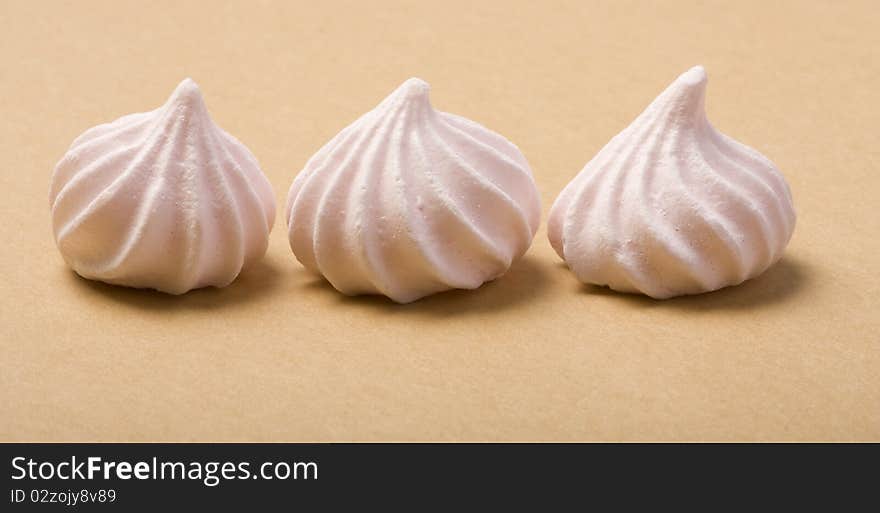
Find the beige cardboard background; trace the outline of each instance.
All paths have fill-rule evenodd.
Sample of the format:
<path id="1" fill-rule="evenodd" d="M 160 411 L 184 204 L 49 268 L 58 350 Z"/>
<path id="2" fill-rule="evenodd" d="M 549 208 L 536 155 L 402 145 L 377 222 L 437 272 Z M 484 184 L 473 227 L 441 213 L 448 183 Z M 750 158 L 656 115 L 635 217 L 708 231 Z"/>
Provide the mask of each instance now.
<path id="1" fill-rule="evenodd" d="M 0 277 L 0 440 L 174 440 L 880 440 L 880 214 L 877 209 L 880 190 L 880 44 L 876 2 L 411 2 L 32 2 L 0 2 L 0 192 Z M 719 129 L 770 156 L 790 181 L 800 219 L 785 259 L 753 283 L 707 295 L 660 302 L 581 286 L 554 255 L 542 227 L 528 255 L 503 278 L 472 292 L 450 292 L 403 307 L 378 298 L 346 298 L 304 271 L 288 250 L 284 220 L 277 219 L 265 260 L 225 290 L 204 290 L 177 297 L 86 282 L 65 267 L 52 241 L 47 198 L 51 170 L 74 137 L 93 125 L 160 105 L 185 75 L 199 82 L 214 119 L 251 148 L 275 188 L 280 210 L 292 177 L 319 146 L 411 75 L 430 81 L 434 106 L 474 119 L 516 142 L 532 163 L 546 211 L 565 183 L 679 73 L 700 62 L 709 69 L 708 116 Z"/>

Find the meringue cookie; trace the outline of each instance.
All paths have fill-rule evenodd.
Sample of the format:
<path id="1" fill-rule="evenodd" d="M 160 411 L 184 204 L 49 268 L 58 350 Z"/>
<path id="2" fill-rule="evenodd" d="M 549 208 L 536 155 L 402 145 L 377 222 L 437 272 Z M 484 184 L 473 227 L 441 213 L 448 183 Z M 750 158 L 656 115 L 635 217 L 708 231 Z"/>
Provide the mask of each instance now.
<path id="1" fill-rule="evenodd" d="M 622 292 L 641 292 L 657 299 L 711 291 L 756 277 L 780 259 L 795 227 L 795 214 L 788 184 L 772 162 L 754 150 L 717 131 L 706 118 L 704 103 L 707 75 L 700 65 L 681 75 L 628 127 L 612 139 L 563 190 L 551 208 L 547 233 L 553 247 L 582 282 L 608 286 Z"/>
<path id="2" fill-rule="evenodd" d="M 77 138 L 55 168 L 49 193 L 55 242 L 68 265 L 85 278 L 131 287 L 150 288 L 177 295 L 198 287 L 229 285 L 243 269 L 265 255 L 276 208 L 272 188 L 248 148 L 212 122 L 197 84 L 188 78 L 180 83 L 164 106 L 149 112 L 132 114 L 87 130 Z"/>
<path id="3" fill-rule="evenodd" d="M 310 270 L 322 275 L 343 294 L 384 294 L 396 302 L 407 303 L 436 292 L 456 288 L 472 289 L 501 275 L 528 249 L 540 223 L 540 198 L 527 162 L 516 146 L 499 135 L 467 119 L 432 109 L 427 82 L 414 78 L 406 81 L 380 104 L 336 135 L 309 160 L 290 188 L 286 207 L 290 244 L 297 259 Z"/>

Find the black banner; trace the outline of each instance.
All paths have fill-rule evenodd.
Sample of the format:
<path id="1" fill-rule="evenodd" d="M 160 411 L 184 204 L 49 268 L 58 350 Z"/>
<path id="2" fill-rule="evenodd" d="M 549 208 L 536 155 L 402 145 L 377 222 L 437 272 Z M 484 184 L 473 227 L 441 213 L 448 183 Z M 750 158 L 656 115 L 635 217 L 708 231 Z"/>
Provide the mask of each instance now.
<path id="1" fill-rule="evenodd" d="M 564 506 L 590 509 L 609 499 L 620 507 L 648 503 L 682 504 L 695 501 L 709 508 L 735 504 L 757 506 L 747 497 L 763 497 L 759 505 L 789 505 L 796 500 L 806 500 L 814 506 L 829 498 L 820 496 L 836 482 L 848 490 L 827 505 L 836 509 L 877 486 L 873 468 L 880 454 L 876 445 L 696 445 L 537 444 L 3 444 L 2 449 L 5 486 L 2 511 L 56 510 L 107 511 L 138 511 L 157 507 L 223 511 L 234 508 L 259 505 L 330 510 L 353 504 L 374 508 L 395 505 L 411 510 L 434 509 L 441 505 L 469 510 L 476 500 L 495 509 L 503 505 L 532 506 L 542 512 Z"/>

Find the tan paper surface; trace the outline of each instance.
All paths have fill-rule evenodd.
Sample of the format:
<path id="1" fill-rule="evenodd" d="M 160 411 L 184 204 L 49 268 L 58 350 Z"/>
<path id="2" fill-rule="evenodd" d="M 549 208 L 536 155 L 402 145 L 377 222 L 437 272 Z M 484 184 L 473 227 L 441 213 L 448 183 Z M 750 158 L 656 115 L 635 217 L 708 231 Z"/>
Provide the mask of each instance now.
<path id="1" fill-rule="evenodd" d="M 0 276 L 0 441 L 625 440 L 880 440 L 880 177 L 880 45 L 876 2 L 163 2 L 3 2 L 0 8 L 0 175 L 2 179 Z M 450 292 L 401 307 L 380 298 L 346 298 L 303 270 L 288 248 L 284 219 L 277 219 L 265 260 L 224 290 L 204 290 L 177 297 L 87 282 L 66 268 L 52 241 L 47 196 L 51 171 L 74 137 L 93 125 L 161 105 L 182 77 L 192 76 L 201 86 L 213 118 L 253 150 L 275 189 L 280 210 L 293 177 L 316 149 L 411 75 L 429 80 L 435 107 L 474 119 L 514 141 L 531 161 L 542 195 L 545 215 L 557 193 L 597 151 L 679 74 L 698 62 L 709 70 L 708 112 L 716 127 L 774 159 L 790 183 L 800 219 L 784 261 L 753 282 L 712 294 L 660 302 L 581 286 L 551 250 L 543 227 L 526 257 L 503 278 L 472 292 Z"/>

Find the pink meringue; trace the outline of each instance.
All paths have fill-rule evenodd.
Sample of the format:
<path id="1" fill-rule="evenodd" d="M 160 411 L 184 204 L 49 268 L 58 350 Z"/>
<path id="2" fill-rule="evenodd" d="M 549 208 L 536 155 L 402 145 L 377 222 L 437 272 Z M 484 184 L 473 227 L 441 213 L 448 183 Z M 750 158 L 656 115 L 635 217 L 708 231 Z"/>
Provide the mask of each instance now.
<path id="1" fill-rule="evenodd" d="M 383 294 L 398 302 L 407 303 L 432 293 L 455 288 L 473 289 L 502 275 L 528 249 L 540 223 L 540 198 L 527 162 L 516 146 L 497 134 L 469 120 L 433 109 L 428 99 L 429 85 L 420 79 L 409 79 L 377 106 L 336 135 L 310 159 L 289 190 L 286 212 L 291 247 L 297 259 L 308 269 L 323 276 L 343 294 Z"/>
<path id="2" fill-rule="evenodd" d="M 197 85 L 190 78 L 182 81 L 165 104 L 154 111 L 129 115 L 90 129 L 77 138 L 55 168 L 50 191 L 53 230 L 58 248 L 69 266 L 85 278 L 139 288 L 151 288 L 177 295 L 198 287 L 228 285 L 246 268 L 264 255 L 275 216 L 275 201 L 271 187 L 248 148 L 212 122 Z"/>
<path id="3" fill-rule="evenodd" d="M 612 139 L 561 192 L 550 211 L 547 234 L 553 247 L 581 281 L 627 292 L 640 292 L 659 299 L 711 291 L 756 277 L 780 259 L 793 233 L 796 217 L 788 184 L 772 162 L 754 150 L 717 131 L 707 120 L 704 105 L 707 77 L 703 67 L 696 66 L 679 77 L 628 127 Z"/>

